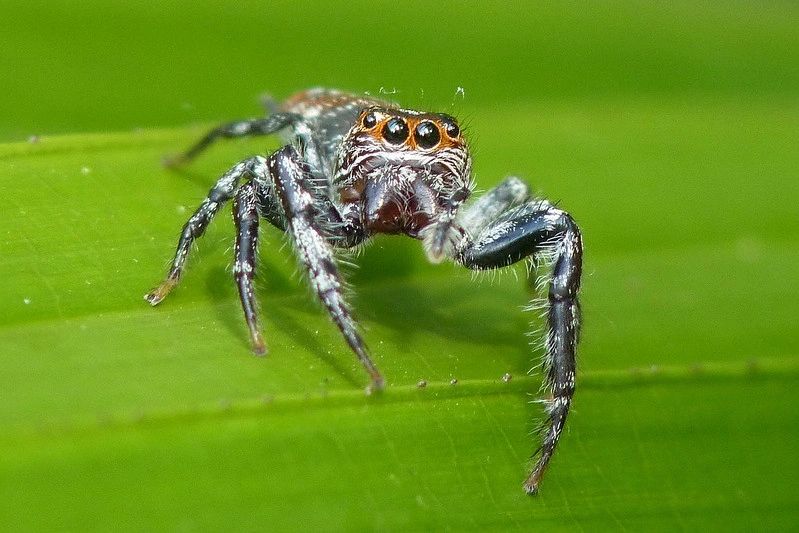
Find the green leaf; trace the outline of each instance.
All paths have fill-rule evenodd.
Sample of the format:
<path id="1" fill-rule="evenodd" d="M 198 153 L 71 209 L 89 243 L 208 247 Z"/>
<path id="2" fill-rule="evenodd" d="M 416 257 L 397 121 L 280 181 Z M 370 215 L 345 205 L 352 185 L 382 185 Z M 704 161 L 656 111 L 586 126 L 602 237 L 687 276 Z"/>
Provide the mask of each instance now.
<path id="1" fill-rule="evenodd" d="M 204 128 L 42 138 L 38 142 L 0 145 L 0 190 L 5 206 L 0 222 L 0 391 L 0 518 L 7 529 L 323 529 L 700 529 L 790 528 L 797 526 L 797 396 L 799 328 L 797 180 L 787 178 L 799 165 L 799 114 L 792 102 L 768 99 L 738 103 L 711 99 L 694 102 L 609 102 L 579 105 L 516 106 L 472 114 L 472 129 L 481 132 L 476 168 L 481 189 L 524 168 L 536 189 L 560 199 L 582 225 L 587 249 L 583 298 L 585 323 L 574 412 L 538 498 L 526 497 L 521 488 L 532 449 L 540 375 L 528 372 L 540 357 L 523 334 L 537 318 L 520 310 L 528 296 L 519 275 L 473 277 L 453 265 L 429 266 L 416 242 L 396 237 L 377 238 L 350 274 L 358 317 L 389 387 L 381 396 L 364 396 L 365 374 L 303 284 L 284 239 L 274 228 L 262 232 L 258 291 L 270 356 L 253 358 L 229 270 L 233 232 L 228 215 L 220 216 L 196 248 L 182 285 L 158 308 L 148 307 L 141 296 L 162 278 L 181 225 L 219 174 L 246 154 L 264 151 L 263 140 L 223 143 L 184 172 L 165 171 L 159 160 L 195 140 Z"/>

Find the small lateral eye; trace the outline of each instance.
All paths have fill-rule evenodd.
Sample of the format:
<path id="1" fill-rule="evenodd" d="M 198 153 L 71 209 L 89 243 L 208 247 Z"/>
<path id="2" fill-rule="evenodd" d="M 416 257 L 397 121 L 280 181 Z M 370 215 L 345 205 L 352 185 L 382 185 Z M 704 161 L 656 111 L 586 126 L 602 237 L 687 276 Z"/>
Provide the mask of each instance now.
<path id="1" fill-rule="evenodd" d="M 409 134 L 409 130 L 405 121 L 402 118 L 396 117 L 389 120 L 384 126 L 382 130 L 382 135 L 385 140 L 392 144 L 401 144 L 405 142 Z"/>
<path id="2" fill-rule="evenodd" d="M 417 144 L 421 147 L 427 149 L 434 147 L 440 142 L 440 135 L 438 127 L 433 122 L 427 121 L 423 121 L 416 126 L 414 136 Z"/>
<path id="3" fill-rule="evenodd" d="M 362 124 L 365 128 L 370 129 L 374 127 L 377 123 L 377 116 L 372 110 L 365 115 L 362 120 Z"/>
<path id="4" fill-rule="evenodd" d="M 460 133 L 460 129 L 455 120 L 449 116 L 445 116 L 445 118 L 441 121 L 447 134 L 451 138 L 457 138 Z"/>

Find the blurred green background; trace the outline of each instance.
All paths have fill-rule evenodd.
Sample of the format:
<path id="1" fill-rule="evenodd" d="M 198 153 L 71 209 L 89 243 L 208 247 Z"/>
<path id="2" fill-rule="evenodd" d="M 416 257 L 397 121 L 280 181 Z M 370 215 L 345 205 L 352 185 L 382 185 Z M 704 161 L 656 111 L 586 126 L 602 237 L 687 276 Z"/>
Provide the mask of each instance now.
<path id="1" fill-rule="evenodd" d="M 790 2 L 674 2 L 652 5 L 647 2 L 559 3 L 509 2 L 337 2 L 243 1 L 234 6 L 222 1 L 184 2 L 170 0 L 155 2 L 4 2 L 0 63 L 3 72 L 2 133 L 20 138 L 31 133 L 99 131 L 184 124 L 256 114 L 255 98 L 265 90 L 280 98 L 307 86 L 319 85 L 374 92 L 396 89 L 405 105 L 445 107 L 450 104 L 488 112 L 517 104 L 568 102 L 694 101 L 698 97 L 739 101 L 752 97 L 795 98 L 799 82 L 796 6 Z M 466 98 L 455 98 L 456 87 L 464 87 Z"/>
<path id="2" fill-rule="evenodd" d="M 601 3 L 499 2 L 99 2 L 4 2 L 0 12 L 0 193 L 5 203 L 0 223 L 0 526 L 9 530 L 399 530 L 796 529 L 799 525 L 798 457 L 799 288 L 799 6 L 789 2 L 605 2 Z M 515 275 L 473 279 L 454 266 L 428 266 L 417 243 L 397 238 L 378 238 L 350 274 L 367 339 L 390 386 L 382 396 L 365 398 L 363 372 L 295 274 L 295 264 L 277 232 L 264 229 L 258 282 L 270 357 L 252 358 L 229 272 L 232 222 L 223 214 L 200 243 L 183 284 L 158 310 L 149 309 L 140 298 L 162 276 L 181 225 L 218 175 L 239 159 L 278 147 L 274 138 L 224 143 L 181 173 L 161 168 L 161 157 L 187 146 L 215 122 L 261 114 L 257 98 L 266 91 L 279 99 L 313 85 L 384 94 L 406 106 L 445 111 L 461 117 L 474 149 L 477 185 L 484 190 L 508 174 L 519 175 L 574 214 L 585 237 L 584 328 L 575 410 L 539 497 L 529 498 L 520 490 L 531 450 L 540 375 L 528 372 L 539 356 L 522 335 L 536 319 L 519 311 L 528 295 Z"/>

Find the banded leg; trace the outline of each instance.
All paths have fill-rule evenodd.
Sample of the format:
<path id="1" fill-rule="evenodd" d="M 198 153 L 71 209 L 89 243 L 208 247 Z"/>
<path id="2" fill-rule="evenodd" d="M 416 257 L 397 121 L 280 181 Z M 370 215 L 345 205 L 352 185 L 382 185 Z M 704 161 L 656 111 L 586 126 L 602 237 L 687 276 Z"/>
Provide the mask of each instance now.
<path id="1" fill-rule="evenodd" d="M 286 146 L 271 156 L 268 161 L 270 172 L 273 178 L 277 195 L 281 200 L 287 221 L 288 231 L 292 238 L 298 255 L 308 275 L 311 286 L 350 346 L 368 373 L 372 381 L 371 389 L 381 389 L 383 385 L 383 378 L 371 360 L 343 294 L 343 283 L 331 247 L 319 226 L 319 217 L 313 203 L 314 184 L 307 167 L 300 158 L 296 150 L 290 146 Z"/>
<path id="2" fill-rule="evenodd" d="M 257 304 L 254 293 L 253 281 L 256 269 L 256 256 L 259 224 L 258 215 L 258 209 L 254 182 L 249 182 L 240 187 L 234 199 L 233 216 L 237 232 L 235 248 L 235 258 L 233 270 L 235 279 L 238 287 L 240 299 L 250 334 L 253 352 L 258 355 L 264 355 L 267 351 L 257 318 Z"/>
<path id="3" fill-rule="evenodd" d="M 543 440 L 535 455 L 539 457 L 523 486 L 530 495 L 536 493 L 545 470 L 553 454 L 567 418 L 575 388 L 575 354 L 579 334 L 580 312 L 578 298 L 582 268 L 582 241 L 579 229 L 569 214 L 554 207 L 545 200 L 534 200 L 504 213 L 477 235 L 474 241 L 466 240 L 455 259 L 468 268 L 480 270 L 504 267 L 525 258 L 552 254 L 554 258 L 553 269 L 548 294 L 547 326 L 545 363 L 546 383 L 552 396 L 545 401 L 548 418 L 543 429 Z"/>
<path id="4" fill-rule="evenodd" d="M 259 168 L 263 169 L 265 165 L 265 159 L 261 157 L 255 157 L 239 163 L 221 177 L 210 191 L 205 199 L 183 227 L 171 267 L 165 280 L 157 287 L 144 296 L 145 300 L 154 306 L 162 301 L 178 283 L 182 275 L 191 246 L 194 240 L 202 236 L 210 222 L 225 202 L 232 198 L 241 179 L 247 175 L 257 175 Z"/>
<path id="5" fill-rule="evenodd" d="M 266 135 L 273 134 L 296 123 L 300 117 L 291 113 L 277 113 L 264 118 L 236 121 L 222 125 L 212 130 L 184 153 L 166 160 L 166 166 L 176 167 L 189 162 L 220 138 L 234 138 L 247 136 Z"/>

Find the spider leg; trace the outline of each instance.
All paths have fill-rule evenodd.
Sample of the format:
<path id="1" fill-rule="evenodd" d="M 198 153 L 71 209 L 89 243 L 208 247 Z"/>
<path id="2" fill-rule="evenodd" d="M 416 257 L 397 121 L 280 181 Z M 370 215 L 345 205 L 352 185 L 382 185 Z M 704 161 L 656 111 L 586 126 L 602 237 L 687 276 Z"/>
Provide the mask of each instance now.
<path id="1" fill-rule="evenodd" d="M 511 176 L 506 178 L 498 185 L 488 191 L 471 204 L 463 208 L 458 218 L 460 224 L 470 235 L 478 235 L 488 224 L 492 222 L 501 214 L 509 209 L 525 202 L 530 196 L 528 185 L 517 177 Z"/>
<path id="2" fill-rule="evenodd" d="M 254 168 L 263 167 L 265 162 L 264 157 L 254 157 L 238 164 L 223 175 L 211 189 L 207 196 L 183 227 L 173 261 L 166 278 L 160 285 L 145 296 L 145 300 L 154 306 L 162 301 L 178 283 L 182 275 L 191 246 L 195 239 L 202 236 L 210 222 L 225 202 L 231 199 L 234 195 L 239 182 L 245 175 L 252 174 Z"/>
<path id="3" fill-rule="evenodd" d="M 215 128 L 208 133 L 184 153 L 166 160 L 165 165 L 172 167 L 177 167 L 189 162 L 220 138 L 233 138 L 249 136 L 257 136 L 273 134 L 296 123 L 301 118 L 297 115 L 292 113 L 278 113 L 262 118 L 236 121 L 221 125 Z"/>
<path id="4" fill-rule="evenodd" d="M 264 93 L 259 96 L 259 101 L 261 105 L 267 113 L 269 115 L 277 114 L 280 109 L 280 103 L 275 97 L 268 93 Z"/>
<path id="5" fill-rule="evenodd" d="M 332 249 L 325 235 L 314 199 L 314 184 L 307 165 L 303 162 L 295 148 L 291 146 L 286 146 L 268 158 L 269 170 L 273 178 L 276 192 L 281 201 L 287 222 L 287 230 L 293 241 L 300 260 L 308 274 L 310 284 L 372 380 L 371 389 L 379 389 L 383 387 L 383 378 L 370 358 L 365 345 L 357 330 L 357 325 L 343 296 L 343 281 L 336 264 Z"/>
<path id="6" fill-rule="evenodd" d="M 545 402 L 548 416 L 543 432 L 543 440 L 536 453 L 538 459 L 523 487 L 530 494 L 536 493 L 545 470 L 553 454 L 567 417 L 575 389 L 575 354 L 579 334 L 580 312 L 578 297 L 582 268 L 582 241 L 579 228 L 569 214 L 555 207 L 546 200 L 531 200 L 501 214 L 487 225 L 472 239 L 468 233 L 454 259 L 466 267 L 477 270 L 501 268 L 528 257 L 552 256 L 554 260 L 548 294 L 545 368 L 547 385 L 551 395 Z"/>
<path id="7" fill-rule="evenodd" d="M 237 232 L 235 248 L 234 277 L 238 287 L 240 299 L 250 333 L 253 352 L 260 355 L 266 354 L 266 346 L 257 320 L 257 305 L 254 293 L 253 280 L 256 269 L 256 256 L 259 224 L 257 199 L 255 189 L 256 185 L 252 182 L 248 182 L 240 187 L 234 199 L 233 216 Z"/>

